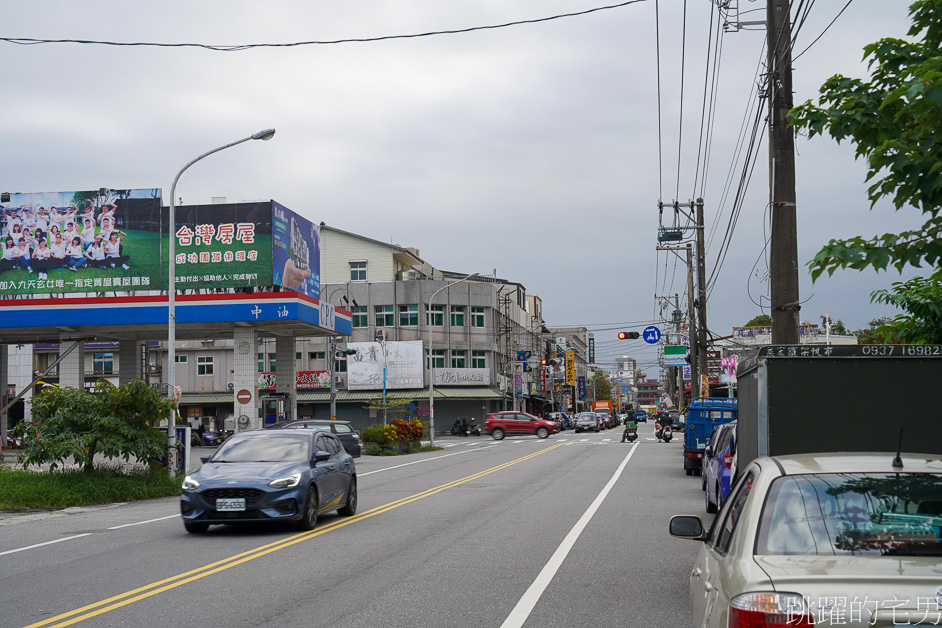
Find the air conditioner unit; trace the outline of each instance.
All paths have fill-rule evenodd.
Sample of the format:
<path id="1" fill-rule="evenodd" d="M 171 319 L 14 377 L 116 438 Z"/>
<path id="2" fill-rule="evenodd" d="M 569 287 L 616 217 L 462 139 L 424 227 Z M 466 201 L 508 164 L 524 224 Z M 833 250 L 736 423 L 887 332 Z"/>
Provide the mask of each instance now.
<path id="1" fill-rule="evenodd" d="M 228 390 L 234 390 L 234 383 L 230 382 L 227 385 Z"/>
<path id="2" fill-rule="evenodd" d="M 342 377 L 339 375 L 335 375 L 335 384 L 342 384 Z"/>

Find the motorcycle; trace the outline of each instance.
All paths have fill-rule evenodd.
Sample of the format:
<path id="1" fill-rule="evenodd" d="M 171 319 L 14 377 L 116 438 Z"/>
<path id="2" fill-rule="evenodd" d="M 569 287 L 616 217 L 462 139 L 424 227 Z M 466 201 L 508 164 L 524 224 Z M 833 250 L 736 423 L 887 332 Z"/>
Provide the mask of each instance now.
<path id="1" fill-rule="evenodd" d="M 463 435 L 463 427 L 461 423 L 460 419 L 456 420 L 453 426 L 450 431 L 451 435 L 455 436 L 459 436 Z"/>
<path id="2" fill-rule="evenodd" d="M 659 441 L 669 442 L 672 438 L 672 428 L 668 425 L 664 425 L 658 427 L 655 434 Z"/>
<path id="3" fill-rule="evenodd" d="M 625 437 L 622 441 L 627 440 L 629 442 L 634 442 L 637 438 L 637 432 L 635 428 L 628 427 L 630 428 L 626 428 Z"/>
<path id="4" fill-rule="evenodd" d="M 471 424 L 468 429 L 470 435 L 475 436 L 482 436 L 482 431 L 480 426 L 475 424 Z"/>

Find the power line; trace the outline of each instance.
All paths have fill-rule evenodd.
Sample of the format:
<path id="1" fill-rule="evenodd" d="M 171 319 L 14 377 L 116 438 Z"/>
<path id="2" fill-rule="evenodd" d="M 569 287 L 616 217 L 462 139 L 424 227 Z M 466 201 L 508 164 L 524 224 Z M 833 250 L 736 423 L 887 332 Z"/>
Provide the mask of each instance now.
<path id="1" fill-rule="evenodd" d="M 6 37 L 0 37 L 0 41 L 21 45 L 56 44 L 73 44 L 119 46 L 163 47 L 174 48 L 199 48 L 211 51 L 224 52 L 235 52 L 258 48 L 282 48 L 318 45 L 330 45 L 352 43 L 365 43 L 390 40 L 418 38 L 445 35 L 461 34 L 476 31 L 497 29 L 579 16 L 601 11 L 619 8 L 647 0 L 628 0 L 619 4 L 597 7 L 582 11 L 492 25 L 479 26 L 460 29 L 435 31 L 411 34 L 392 35 L 364 38 L 353 38 L 334 40 L 314 40 L 285 43 L 265 43 L 222 45 L 214 45 L 198 43 L 134 42 L 70 39 L 41 39 Z"/>

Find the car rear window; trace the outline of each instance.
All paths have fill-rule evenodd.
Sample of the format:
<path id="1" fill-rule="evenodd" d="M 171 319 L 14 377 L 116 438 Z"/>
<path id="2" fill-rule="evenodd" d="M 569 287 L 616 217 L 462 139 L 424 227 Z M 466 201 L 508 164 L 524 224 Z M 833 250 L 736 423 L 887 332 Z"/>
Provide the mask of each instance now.
<path id="1" fill-rule="evenodd" d="M 352 433 L 352 429 L 349 425 L 341 424 L 334 425 L 337 434 L 347 434 Z"/>
<path id="2" fill-rule="evenodd" d="M 763 510 L 756 547 L 756 554 L 891 556 L 942 556 L 942 474 L 900 474 L 825 474 L 786 476 L 773 481 Z"/>

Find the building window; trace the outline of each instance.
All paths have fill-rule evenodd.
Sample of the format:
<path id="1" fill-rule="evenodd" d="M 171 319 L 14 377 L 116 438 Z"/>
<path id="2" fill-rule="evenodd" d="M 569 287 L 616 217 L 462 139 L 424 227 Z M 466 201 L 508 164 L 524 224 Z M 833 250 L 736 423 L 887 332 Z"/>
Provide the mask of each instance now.
<path id="1" fill-rule="evenodd" d="M 264 353 L 258 353 L 257 360 L 258 358 L 258 370 L 259 372 L 263 372 L 265 371 L 264 362 Z"/>
<path id="2" fill-rule="evenodd" d="M 301 352 L 296 352 L 296 361 L 298 361 L 302 359 L 302 355 Z"/>
<path id="3" fill-rule="evenodd" d="M 418 305 L 399 305 L 399 323 L 401 327 L 414 326 L 418 326 Z"/>
<path id="4" fill-rule="evenodd" d="M 472 350 L 472 368 L 486 368 L 486 352 L 484 351 Z"/>
<path id="5" fill-rule="evenodd" d="M 394 314 L 392 305 L 387 306 L 374 306 L 375 316 L 375 325 L 378 327 L 394 327 Z"/>
<path id="6" fill-rule="evenodd" d="M 185 355 L 175 355 L 175 363 L 186 363 L 188 360 L 188 356 L 184 354 Z"/>
<path id="7" fill-rule="evenodd" d="M 214 358 L 211 356 L 197 356 L 197 375 L 202 376 L 213 376 L 213 368 Z"/>
<path id="8" fill-rule="evenodd" d="M 326 360 L 326 352 L 309 352 L 309 360 Z"/>
<path id="9" fill-rule="evenodd" d="M 269 372 L 276 372 L 277 360 L 276 354 L 268 354 L 269 368 Z"/>
<path id="10" fill-rule="evenodd" d="M 352 326 L 356 328 L 364 328 L 368 327 L 368 311 L 366 306 L 352 306 Z"/>
<path id="11" fill-rule="evenodd" d="M 462 350 L 453 350 L 451 360 L 451 368 L 466 368 L 466 351 Z"/>
<path id="12" fill-rule="evenodd" d="M 474 327 L 481 328 L 485 327 L 485 317 L 484 313 L 485 309 L 484 307 L 471 307 L 471 326 Z"/>
<path id="13" fill-rule="evenodd" d="M 113 353 L 95 353 L 93 356 L 93 372 L 96 374 L 104 374 L 113 372 Z"/>
<path id="14" fill-rule="evenodd" d="M 347 372 L 347 360 L 337 360 L 336 362 L 335 371 L 336 373 Z"/>
<path id="15" fill-rule="evenodd" d="M 444 305 L 432 305 L 430 310 L 427 314 L 426 324 L 432 326 L 444 326 Z"/>
<path id="16" fill-rule="evenodd" d="M 465 306 L 451 306 L 451 326 L 456 327 L 463 327 L 465 324 Z"/>
<path id="17" fill-rule="evenodd" d="M 367 278 L 366 273 L 367 261 L 349 261 L 350 271 L 350 277 L 351 281 L 366 281 Z"/>
<path id="18" fill-rule="evenodd" d="M 431 363 L 430 368 L 445 368 L 445 350 L 441 349 L 435 349 L 431 351 Z"/>

